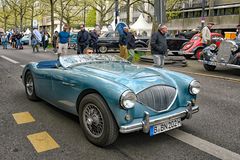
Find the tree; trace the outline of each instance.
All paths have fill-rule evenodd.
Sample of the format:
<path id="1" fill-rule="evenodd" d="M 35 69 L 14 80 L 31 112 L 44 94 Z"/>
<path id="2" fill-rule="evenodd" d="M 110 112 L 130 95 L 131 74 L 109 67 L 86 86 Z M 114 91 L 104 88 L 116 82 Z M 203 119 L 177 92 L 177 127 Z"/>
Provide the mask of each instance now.
<path id="1" fill-rule="evenodd" d="M 53 37 L 54 31 L 54 17 L 55 5 L 58 0 L 41 0 L 42 3 L 47 9 L 50 5 L 50 10 L 51 24 L 51 37 Z"/>
<path id="2" fill-rule="evenodd" d="M 1 3 L 2 14 L 0 14 L 0 20 L 4 25 L 4 30 L 6 33 L 7 28 L 8 20 L 11 14 L 10 9 L 7 5 L 5 0 L 2 0 L 0 1 Z"/>
<path id="3" fill-rule="evenodd" d="M 29 12 L 30 13 L 26 14 L 25 18 L 29 20 L 30 20 L 31 25 L 30 29 L 31 27 L 31 32 L 33 29 L 33 22 L 34 18 L 38 16 L 43 14 L 44 10 L 43 11 L 43 7 L 42 5 L 39 1 L 31 0 L 29 2 Z"/>
<path id="4" fill-rule="evenodd" d="M 110 14 L 108 13 L 113 13 L 115 1 L 113 0 L 106 1 L 104 0 L 95 0 L 91 1 L 88 1 L 89 5 L 95 10 L 99 13 L 100 17 L 99 25 L 101 26 L 105 25 L 108 22 L 113 18 L 113 14 L 112 14 L 108 17 L 106 17 Z"/>
<path id="5" fill-rule="evenodd" d="M 123 0 L 124 4 L 123 2 L 124 7 L 126 7 L 126 13 L 127 17 L 126 20 L 126 24 L 129 25 L 130 23 L 130 11 L 131 5 L 132 7 L 135 3 L 140 2 L 142 1 L 140 0 Z"/>
<path id="6" fill-rule="evenodd" d="M 28 8 L 29 8 L 29 0 L 20 0 L 22 1 L 16 0 L 6 0 L 6 3 L 16 12 L 13 14 L 18 14 L 20 19 L 20 31 L 22 31 L 23 25 L 23 19 L 26 13 Z M 15 19 L 15 26 L 17 23 L 17 19 Z"/>
<path id="7" fill-rule="evenodd" d="M 86 26 L 88 26 L 92 27 L 96 25 L 96 10 L 94 9 L 90 9 L 87 15 L 86 24 Z"/>
<path id="8" fill-rule="evenodd" d="M 155 16 L 150 13 L 149 11 L 145 10 L 144 5 L 145 4 L 146 4 L 150 5 L 153 9 L 154 5 L 154 0 L 143 0 L 138 2 L 137 3 L 137 7 L 136 7 L 138 11 L 140 11 L 142 13 L 147 14 L 150 18 L 153 24 L 152 32 L 155 32 L 157 29 L 157 25 L 158 25 L 155 19 Z M 166 10 L 167 14 L 165 15 L 169 16 L 165 19 L 169 20 L 173 17 L 171 16 L 177 16 L 175 15 L 180 14 L 179 11 L 179 9 L 175 9 L 176 4 L 180 3 L 185 0 L 165 0 L 166 4 Z"/>
<path id="9" fill-rule="evenodd" d="M 79 4 L 77 0 L 60 0 L 58 4 L 57 2 L 56 13 L 60 16 L 58 17 L 60 20 L 60 29 L 62 29 L 62 24 L 65 23 L 71 28 L 71 27 L 75 21 L 76 22 L 79 21 L 80 17 L 80 13 L 84 10 L 84 4 L 82 3 Z"/>

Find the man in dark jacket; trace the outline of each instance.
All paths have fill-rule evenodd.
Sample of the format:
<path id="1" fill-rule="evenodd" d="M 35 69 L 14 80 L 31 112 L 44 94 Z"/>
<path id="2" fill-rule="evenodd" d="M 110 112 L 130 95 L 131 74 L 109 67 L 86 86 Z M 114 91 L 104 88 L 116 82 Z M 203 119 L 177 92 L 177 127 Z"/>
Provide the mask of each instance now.
<path id="1" fill-rule="evenodd" d="M 98 35 L 95 29 L 93 29 L 90 33 L 90 47 L 93 49 L 94 53 L 98 53 L 97 43 L 98 39 Z"/>
<path id="2" fill-rule="evenodd" d="M 90 36 L 88 32 L 88 31 L 85 30 L 85 28 L 84 24 L 81 24 L 80 27 L 81 31 L 78 32 L 77 39 L 77 54 L 83 54 L 84 49 L 88 47 L 89 45 Z"/>
<path id="3" fill-rule="evenodd" d="M 153 57 L 155 67 L 156 66 L 162 68 L 164 64 L 164 59 L 167 54 L 167 48 L 168 50 L 167 43 L 165 35 L 166 34 L 168 30 L 166 25 L 160 24 L 158 27 L 158 31 L 154 33 L 153 34 L 151 38 L 151 50 Z"/>

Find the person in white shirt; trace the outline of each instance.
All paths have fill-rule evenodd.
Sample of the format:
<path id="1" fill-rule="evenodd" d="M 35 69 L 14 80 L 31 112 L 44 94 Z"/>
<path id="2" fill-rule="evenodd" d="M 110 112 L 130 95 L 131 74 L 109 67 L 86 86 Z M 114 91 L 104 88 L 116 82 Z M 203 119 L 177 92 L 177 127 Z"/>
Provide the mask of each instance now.
<path id="1" fill-rule="evenodd" d="M 207 26 L 204 27 L 201 32 L 202 36 L 202 39 L 203 47 L 205 47 L 211 43 L 211 31 L 210 31 L 214 24 L 213 22 L 209 22 L 207 25 Z"/>
<path id="2" fill-rule="evenodd" d="M 237 27 L 237 32 L 236 37 L 239 41 L 240 39 L 240 24 L 238 24 Z"/>

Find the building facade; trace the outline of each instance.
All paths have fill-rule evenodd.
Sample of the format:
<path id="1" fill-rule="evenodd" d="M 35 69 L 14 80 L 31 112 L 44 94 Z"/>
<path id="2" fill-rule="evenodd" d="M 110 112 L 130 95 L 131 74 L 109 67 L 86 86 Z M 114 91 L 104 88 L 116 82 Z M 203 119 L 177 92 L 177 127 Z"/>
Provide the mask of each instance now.
<path id="1" fill-rule="evenodd" d="M 235 31 L 238 24 L 240 24 L 240 0 L 205 0 L 205 4 L 204 19 L 202 15 L 203 0 L 186 0 L 182 2 L 175 5 L 174 10 L 176 11 L 173 17 L 167 23 L 167 27 L 168 25 L 170 31 L 179 31 L 196 29 L 201 27 L 203 21 L 206 23 L 210 21 L 215 23 L 214 27 L 213 29 L 221 31 Z M 134 23 L 137 19 L 139 17 L 140 13 L 137 8 L 132 5 L 130 11 L 130 22 Z M 126 8 L 122 7 L 120 10 L 120 18 L 122 21 L 126 21 Z M 150 13 L 153 15 L 154 13 L 154 8 L 148 4 L 145 3 L 143 7 Z M 145 19 L 150 23 L 150 18 L 145 15 Z"/>
<path id="2" fill-rule="evenodd" d="M 190 30 L 198 28 L 200 28 L 202 22 L 205 22 L 205 24 L 210 21 L 215 23 L 213 29 L 217 30 L 226 31 L 235 31 L 238 24 L 240 24 L 240 1 L 238 0 L 205 0 L 205 6 L 204 17 L 202 17 L 202 9 L 203 3 L 202 5 L 203 0 L 185 0 L 184 2 L 177 5 L 176 4 L 176 9 L 177 11 L 179 7 L 180 9 L 178 14 L 173 19 L 166 23 L 168 24 L 169 30 Z"/>

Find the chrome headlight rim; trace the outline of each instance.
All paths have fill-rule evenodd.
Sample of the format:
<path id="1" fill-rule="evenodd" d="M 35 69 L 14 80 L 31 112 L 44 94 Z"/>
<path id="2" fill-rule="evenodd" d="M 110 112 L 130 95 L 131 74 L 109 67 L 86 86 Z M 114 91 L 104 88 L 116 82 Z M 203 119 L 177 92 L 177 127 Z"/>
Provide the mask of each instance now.
<path id="1" fill-rule="evenodd" d="M 232 52 L 236 52 L 238 50 L 238 46 L 235 41 L 231 40 L 229 40 L 227 41 L 231 43 L 231 50 Z"/>
<path id="2" fill-rule="evenodd" d="M 129 109 L 133 108 L 137 100 L 136 94 L 132 91 L 131 90 L 127 90 L 123 92 L 120 98 L 120 103 L 121 107 L 123 107 L 125 109 Z"/>
<path id="3" fill-rule="evenodd" d="M 191 81 L 191 83 L 189 85 L 189 90 L 190 94 L 195 95 L 197 95 L 200 91 L 200 82 L 196 80 L 195 80 Z"/>
<path id="4" fill-rule="evenodd" d="M 231 50 L 232 52 L 236 52 L 238 49 L 238 45 L 236 44 L 232 46 Z"/>

